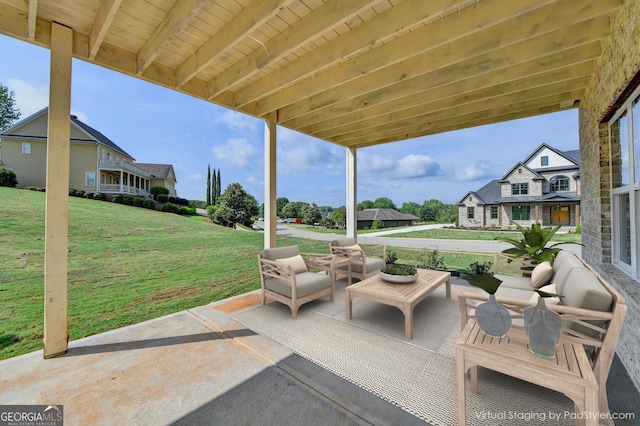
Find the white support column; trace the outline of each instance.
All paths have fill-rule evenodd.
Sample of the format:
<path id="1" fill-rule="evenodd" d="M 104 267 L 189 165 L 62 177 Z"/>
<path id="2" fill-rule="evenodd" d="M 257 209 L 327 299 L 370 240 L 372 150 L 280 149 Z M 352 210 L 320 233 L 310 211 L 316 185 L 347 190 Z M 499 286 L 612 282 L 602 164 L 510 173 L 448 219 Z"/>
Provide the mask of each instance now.
<path id="1" fill-rule="evenodd" d="M 264 218 L 265 222 L 264 233 L 264 248 L 271 248 L 276 247 L 276 228 L 277 224 L 276 197 L 276 129 L 277 125 L 276 120 L 276 112 L 272 112 L 267 118 L 265 122 L 264 147 L 264 171 L 265 175 L 264 182 Z"/>
<path id="2" fill-rule="evenodd" d="M 68 214 L 69 171 L 70 157 L 70 102 L 73 30 L 53 22 L 51 32 L 50 89 L 48 119 L 47 153 L 44 273 L 45 298 L 44 303 L 44 358 L 50 358 L 67 352 L 68 335 L 67 324 Z"/>
<path id="3" fill-rule="evenodd" d="M 357 150 L 354 148 L 347 148 L 346 157 L 346 184 L 347 188 L 346 211 L 346 224 L 347 238 L 357 238 L 357 218 L 356 214 L 357 206 Z"/>

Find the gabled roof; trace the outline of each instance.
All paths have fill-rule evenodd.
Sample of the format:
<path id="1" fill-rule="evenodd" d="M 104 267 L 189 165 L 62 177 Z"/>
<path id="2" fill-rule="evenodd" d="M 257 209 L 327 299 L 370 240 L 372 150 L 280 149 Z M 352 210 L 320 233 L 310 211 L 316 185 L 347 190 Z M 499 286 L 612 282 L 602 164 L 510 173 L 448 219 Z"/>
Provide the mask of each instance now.
<path id="1" fill-rule="evenodd" d="M 125 151 L 103 134 L 90 126 L 80 121 L 75 115 L 71 115 L 71 122 L 93 138 L 95 141 L 105 145 L 114 150 L 119 152 L 128 157 L 133 158 L 132 156 Z"/>
<path id="2" fill-rule="evenodd" d="M 513 171 L 519 167 L 523 167 L 529 171 L 534 175 L 533 180 L 545 180 L 545 178 L 539 174 L 539 173 L 532 169 L 527 166 L 523 162 L 519 162 L 511 168 L 500 180 L 500 182 L 507 182 L 507 178 L 513 173 Z"/>
<path id="3" fill-rule="evenodd" d="M 378 209 L 365 209 L 361 211 L 357 211 L 357 221 L 368 221 L 379 220 L 383 221 L 402 220 L 418 220 L 419 218 L 411 214 L 405 214 L 393 209 L 383 208 Z"/>
<path id="4" fill-rule="evenodd" d="M 580 150 L 562 151 L 556 149 L 545 143 L 543 143 L 533 151 L 522 163 L 527 163 L 537 154 L 544 148 L 548 149 L 570 161 L 574 163 L 579 166 L 580 162 Z"/>
<path id="5" fill-rule="evenodd" d="M 470 195 L 475 196 L 478 200 L 477 205 L 485 205 L 498 204 L 501 196 L 501 192 L 500 183 L 498 180 L 492 180 L 480 189 L 476 191 L 471 191 L 466 194 L 463 198 L 459 200 L 457 204 L 461 205 L 464 200 Z"/>
<path id="6" fill-rule="evenodd" d="M 140 163 L 136 162 L 135 165 L 147 171 L 153 178 L 166 179 L 175 179 L 175 175 L 172 164 L 162 164 L 144 163 Z"/>
<path id="7" fill-rule="evenodd" d="M 79 120 L 76 115 L 71 115 L 70 118 L 71 125 L 73 125 L 86 135 L 87 139 L 72 138 L 71 141 L 95 142 L 106 146 L 130 158 L 134 158 L 103 134 L 97 130 Z M 45 108 L 18 122 L 14 125 L 4 131 L 0 135 L 4 136 L 21 137 L 35 137 L 33 135 L 14 133 L 20 128 L 40 118 L 44 115 L 48 115 L 48 107 Z M 46 139 L 46 137 L 37 137 L 40 139 Z"/>

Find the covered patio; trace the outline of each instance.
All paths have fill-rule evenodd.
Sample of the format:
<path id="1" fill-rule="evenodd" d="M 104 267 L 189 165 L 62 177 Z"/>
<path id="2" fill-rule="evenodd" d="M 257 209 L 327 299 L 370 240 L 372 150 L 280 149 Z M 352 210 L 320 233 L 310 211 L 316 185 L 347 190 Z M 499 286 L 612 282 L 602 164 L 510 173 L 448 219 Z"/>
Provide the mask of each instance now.
<path id="1" fill-rule="evenodd" d="M 67 292 L 69 121 L 73 57 L 265 120 L 265 247 L 276 246 L 276 136 L 278 125 L 342 146 L 347 151 L 347 236 L 356 237 L 357 153 L 360 148 L 573 108 L 580 108 L 583 257 L 625 296 L 629 309 L 617 353 L 637 388 L 640 384 L 637 343 L 640 339 L 639 242 L 636 238 L 638 183 L 631 166 L 631 183 L 623 181 L 624 161 L 633 160 L 633 141 L 627 156 L 618 125 L 609 123 L 636 93 L 640 74 L 640 2 L 636 0 L 525 0 L 514 2 L 494 0 L 364 0 L 342 1 L 302 0 L 102 0 L 0 0 L 0 33 L 51 49 L 45 266 L 44 358 L 67 354 Z M 628 226 L 620 229 L 618 208 L 631 217 Z"/>

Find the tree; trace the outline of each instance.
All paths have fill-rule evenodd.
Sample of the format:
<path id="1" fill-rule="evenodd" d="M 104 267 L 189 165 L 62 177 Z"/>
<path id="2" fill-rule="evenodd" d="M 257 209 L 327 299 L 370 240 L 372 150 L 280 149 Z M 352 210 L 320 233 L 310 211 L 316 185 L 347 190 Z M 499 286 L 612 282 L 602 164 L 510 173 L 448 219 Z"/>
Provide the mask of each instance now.
<path id="1" fill-rule="evenodd" d="M 15 120 L 19 119 L 21 114 L 15 103 L 15 93 L 7 87 L 0 83 L 0 132 L 10 127 Z"/>
<path id="2" fill-rule="evenodd" d="M 236 223 L 240 223 L 246 226 L 250 226 L 252 217 L 258 215 L 259 210 L 257 200 L 251 195 L 247 193 L 239 183 L 231 183 L 226 189 L 220 200 L 221 215 L 224 217 L 224 221 L 217 221 L 214 214 L 214 220 L 224 225 Z"/>
<path id="3" fill-rule="evenodd" d="M 365 200 L 357 204 L 357 210 L 360 211 L 367 209 L 369 209 L 374 208 L 374 204 L 373 201 L 369 200 Z"/>
<path id="4" fill-rule="evenodd" d="M 221 195 L 221 184 L 220 169 L 217 170 L 216 184 L 216 188 L 215 197 L 216 203 L 220 203 Z"/>
<path id="5" fill-rule="evenodd" d="M 346 223 L 346 208 L 343 206 L 337 208 L 331 213 L 330 218 L 335 224 L 341 227 L 344 227 Z"/>
<path id="6" fill-rule="evenodd" d="M 18 183 L 16 174 L 12 169 L 6 168 L 0 166 L 0 186 L 5 187 L 16 187 Z"/>
<path id="7" fill-rule="evenodd" d="M 319 222 L 322 218 L 322 216 L 315 202 L 313 202 L 309 208 L 306 211 L 303 217 L 305 223 L 307 224 L 314 225 L 314 224 Z"/>
<path id="8" fill-rule="evenodd" d="M 285 197 L 281 197 L 276 199 L 276 215 L 280 217 L 283 217 L 281 212 L 285 205 L 287 205 L 290 201 Z"/>
<path id="9" fill-rule="evenodd" d="M 211 176 L 210 165 L 208 165 L 207 176 L 207 180 L 206 199 L 206 206 L 208 206 L 212 204 L 211 199 L 212 201 L 211 194 Z"/>
<path id="10" fill-rule="evenodd" d="M 211 204 L 218 204 L 218 180 L 216 177 L 216 169 L 213 169 L 213 173 L 211 176 Z"/>
<path id="11" fill-rule="evenodd" d="M 402 206 L 399 211 L 402 213 L 407 214 L 411 214 L 419 218 L 421 217 L 421 207 L 418 203 L 414 202 L 406 202 L 402 204 Z"/>
<path id="12" fill-rule="evenodd" d="M 387 208 L 397 210 L 397 208 L 391 199 L 384 197 L 379 197 L 381 198 L 377 198 L 374 202 L 374 208 Z"/>
<path id="13" fill-rule="evenodd" d="M 154 197 L 154 199 L 157 199 L 158 195 L 168 195 L 170 191 L 169 190 L 169 189 L 163 186 L 155 186 L 150 188 L 150 192 Z"/>

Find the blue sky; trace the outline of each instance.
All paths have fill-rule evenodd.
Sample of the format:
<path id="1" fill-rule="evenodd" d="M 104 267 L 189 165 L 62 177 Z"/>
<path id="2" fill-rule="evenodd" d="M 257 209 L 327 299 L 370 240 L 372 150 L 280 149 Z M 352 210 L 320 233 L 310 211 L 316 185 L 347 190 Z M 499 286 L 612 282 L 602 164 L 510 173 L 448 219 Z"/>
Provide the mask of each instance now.
<path id="1" fill-rule="evenodd" d="M 238 182 L 262 204 L 264 196 L 264 125 L 263 121 L 180 93 L 74 59 L 71 110 L 80 120 L 100 131 L 140 162 L 173 164 L 178 182 L 176 187 L 179 197 L 204 200 L 205 196 L 207 165 L 221 170 L 222 190 L 230 183 Z M 543 142 L 561 150 L 578 149 L 578 112 L 574 110 L 387 144 L 358 150 L 358 202 L 387 196 L 399 207 L 405 202 L 413 201 L 419 203 L 432 198 L 454 204 L 469 191 L 478 189 L 491 180 L 502 177 L 515 163 L 524 159 Z M 337 207 L 345 204 L 345 148 L 278 127 L 277 197 Z M 0 82 L 14 91 L 18 107 L 25 118 L 47 106 L 49 89 L 49 51 L 27 43 L 0 35 Z"/>

